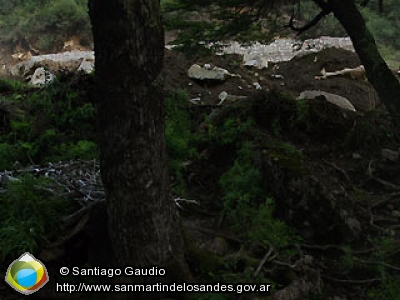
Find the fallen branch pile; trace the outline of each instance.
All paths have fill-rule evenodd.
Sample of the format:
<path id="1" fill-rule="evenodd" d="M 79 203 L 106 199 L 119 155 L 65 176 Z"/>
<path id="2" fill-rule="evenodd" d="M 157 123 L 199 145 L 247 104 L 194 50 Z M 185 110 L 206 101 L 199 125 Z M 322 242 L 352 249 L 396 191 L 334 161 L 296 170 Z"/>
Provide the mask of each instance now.
<path id="1" fill-rule="evenodd" d="M 42 176 L 48 179 L 50 183 L 47 188 L 48 191 L 59 196 L 79 201 L 83 205 L 89 201 L 101 201 L 105 200 L 105 194 L 100 175 L 100 166 L 97 160 L 86 161 L 80 160 L 67 162 L 51 163 L 43 165 L 36 165 L 24 167 L 18 167 L 18 164 L 15 170 L 11 171 L 6 171 L 0 172 L 0 193 L 5 193 L 7 190 L 7 183 L 10 181 L 20 180 L 20 177 L 25 175 L 30 174 L 36 177 Z"/>

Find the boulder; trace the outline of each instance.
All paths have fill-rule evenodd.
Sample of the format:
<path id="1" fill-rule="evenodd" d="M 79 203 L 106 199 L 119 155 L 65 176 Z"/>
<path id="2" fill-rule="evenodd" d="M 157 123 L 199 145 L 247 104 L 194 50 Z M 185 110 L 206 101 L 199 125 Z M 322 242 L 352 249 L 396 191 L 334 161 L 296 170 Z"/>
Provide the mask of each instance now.
<path id="1" fill-rule="evenodd" d="M 268 58 L 265 56 L 261 55 L 258 53 L 249 53 L 251 54 L 246 54 L 243 56 L 243 60 L 244 66 L 255 67 L 259 69 L 269 68 L 268 67 Z"/>
<path id="2" fill-rule="evenodd" d="M 18 77 L 25 77 L 28 75 L 33 73 L 36 68 L 41 67 L 45 67 L 54 73 L 61 72 L 76 72 L 84 62 L 85 65 L 81 67 L 89 68 L 89 64 L 85 62 L 93 62 L 95 58 L 94 57 L 94 51 L 70 51 L 57 54 L 53 54 L 33 56 L 29 59 L 25 61 L 22 61 L 14 65 L 10 70 L 11 75 Z"/>
<path id="3" fill-rule="evenodd" d="M 257 90 L 261 90 L 262 89 L 261 85 L 257 82 L 254 82 L 253 85 L 256 89 Z"/>
<path id="4" fill-rule="evenodd" d="M 18 63 L 15 65 L 10 69 L 10 73 L 12 76 L 19 77 L 24 77 L 28 75 L 34 67 L 35 66 L 35 62 L 32 60 L 27 60 L 29 61 L 25 61 Z"/>
<path id="5" fill-rule="evenodd" d="M 34 73 L 30 78 L 29 84 L 31 84 L 35 86 L 42 86 L 50 83 L 54 80 L 55 76 L 53 74 L 46 70 L 42 67 L 36 69 Z"/>
<path id="6" fill-rule="evenodd" d="M 94 70 L 94 61 L 84 60 L 80 65 L 78 69 L 78 72 L 82 72 L 88 74 L 92 73 Z"/>
<path id="7" fill-rule="evenodd" d="M 347 98 L 334 94 L 322 91 L 311 90 L 307 90 L 302 92 L 301 92 L 299 96 L 298 95 L 297 100 L 312 99 L 322 96 L 329 102 L 343 109 L 352 111 L 356 111 L 355 107 L 353 105 Z"/>
<path id="8" fill-rule="evenodd" d="M 192 79 L 204 81 L 204 80 L 217 81 L 225 81 L 231 74 L 226 70 L 222 68 L 216 67 L 210 68 L 206 68 L 202 67 L 197 64 L 194 64 L 189 68 L 188 72 L 188 76 Z"/>

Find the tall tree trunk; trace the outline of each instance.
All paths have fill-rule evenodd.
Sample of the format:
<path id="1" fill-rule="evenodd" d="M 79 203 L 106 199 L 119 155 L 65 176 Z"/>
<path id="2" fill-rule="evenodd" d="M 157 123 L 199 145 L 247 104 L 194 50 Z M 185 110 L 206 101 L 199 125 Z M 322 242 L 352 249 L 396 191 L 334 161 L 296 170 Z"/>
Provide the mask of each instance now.
<path id="1" fill-rule="evenodd" d="M 101 139 L 100 143 L 102 180 L 106 190 L 109 227 L 116 264 L 120 267 L 128 266 L 143 267 L 165 267 L 168 276 L 188 274 L 184 258 L 184 246 L 180 232 L 178 216 L 174 202 L 170 196 L 169 180 L 164 133 L 164 112 L 163 89 L 160 78 L 160 73 L 163 65 L 164 37 L 160 16 L 159 0 L 90 0 L 89 5 L 94 37 L 96 61 L 96 93 L 99 103 L 99 124 L 101 131 Z"/>
<path id="2" fill-rule="evenodd" d="M 353 0 L 329 0 L 328 4 L 331 8 L 335 16 L 346 30 L 352 41 L 357 54 L 359 55 L 361 61 L 365 68 L 367 76 L 369 80 L 377 92 L 380 98 L 390 113 L 394 122 L 400 126 L 400 83 L 391 71 L 382 57 L 378 50 L 373 36 L 367 27 L 363 17 Z"/>

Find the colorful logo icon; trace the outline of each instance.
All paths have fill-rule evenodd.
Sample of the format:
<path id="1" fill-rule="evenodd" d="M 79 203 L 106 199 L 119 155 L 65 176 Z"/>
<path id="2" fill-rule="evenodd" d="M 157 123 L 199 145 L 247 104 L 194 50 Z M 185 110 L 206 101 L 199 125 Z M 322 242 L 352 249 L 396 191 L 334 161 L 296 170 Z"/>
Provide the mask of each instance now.
<path id="1" fill-rule="evenodd" d="M 5 279 L 8 284 L 17 291 L 23 294 L 28 295 L 33 293 L 37 291 L 47 283 L 49 279 L 47 271 L 44 265 L 38 260 L 33 257 L 30 253 L 26 252 L 9 266 Z"/>

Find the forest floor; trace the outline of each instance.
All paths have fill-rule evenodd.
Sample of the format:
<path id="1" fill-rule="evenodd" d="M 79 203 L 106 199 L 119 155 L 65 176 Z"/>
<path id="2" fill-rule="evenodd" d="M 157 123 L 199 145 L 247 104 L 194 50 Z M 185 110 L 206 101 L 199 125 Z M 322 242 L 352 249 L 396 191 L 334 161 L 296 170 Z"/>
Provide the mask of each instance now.
<path id="1" fill-rule="evenodd" d="M 372 86 L 364 80 L 353 80 L 339 76 L 324 80 L 316 80 L 314 76 L 320 76 L 323 68 L 329 72 L 341 70 L 347 68 L 354 68 L 360 65 L 359 57 L 354 53 L 349 51 L 331 48 L 321 52 L 294 59 L 288 62 L 272 64 L 267 68 L 260 70 L 256 68 L 243 66 L 241 56 L 237 55 L 227 55 L 221 56 L 211 55 L 188 59 L 182 54 L 172 51 L 165 50 L 165 76 L 167 89 L 186 89 L 192 98 L 200 97 L 205 104 L 216 104 L 220 101 L 218 97 L 221 92 L 225 91 L 230 95 L 247 96 L 255 90 L 254 82 L 258 82 L 264 90 L 278 89 L 297 97 L 303 90 L 320 90 L 343 96 L 350 100 L 356 109 L 366 110 L 375 107 L 380 103 Z M 195 63 L 200 65 L 209 64 L 223 68 L 234 74 L 240 75 L 241 78 L 233 77 L 219 84 L 199 84 L 189 79 L 187 73 L 188 69 Z M 282 75 L 284 79 L 276 79 L 273 75 Z"/>

